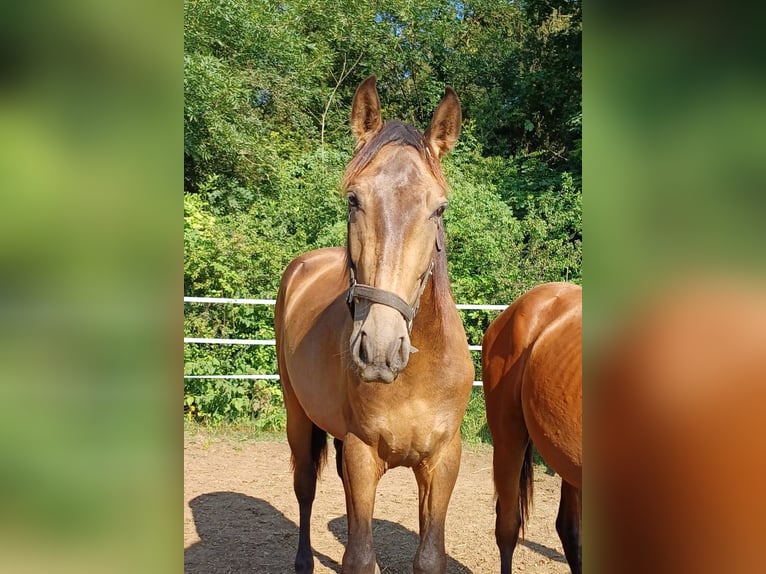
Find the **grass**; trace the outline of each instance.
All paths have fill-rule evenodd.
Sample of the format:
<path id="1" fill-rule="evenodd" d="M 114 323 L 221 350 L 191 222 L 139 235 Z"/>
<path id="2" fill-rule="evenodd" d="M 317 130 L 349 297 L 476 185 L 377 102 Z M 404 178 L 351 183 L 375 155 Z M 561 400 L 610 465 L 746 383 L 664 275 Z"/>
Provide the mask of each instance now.
<path id="1" fill-rule="evenodd" d="M 232 442 L 242 442 L 254 440 L 263 441 L 286 441 L 285 431 L 263 431 L 255 421 L 247 420 L 232 422 L 223 422 L 212 424 L 198 422 L 184 418 L 184 435 L 186 439 L 192 439 L 209 442 L 220 440 L 224 440 Z"/>
<path id="2" fill-rule="evenodd" d="M 255 418 L 250 419 L 244 418 L 233 421 L 225 421 L 213 423 L 199 422 L 184 417 L 184 433 L 187 438 L 200 437 L 204 440 L 214 440 L 219 439 L 237 442 L 251 440 L 286 440 L 284 428 L 280 428 L 276 425 L 269 425 L 269 430 L 263 430 L 264 424 Z M 483 392 L 481 388 L 473 387 L 461 428 L 463 442 L 467 444 L 492 444 L 486 420 Z M 283 412 L 281 416 L 274 417 L 282 421 L 286 420 Z M 281 405 L 274 409 L 284 409 Z"/>
<path id="3" fill-rule="evenodd" d="M 479 387 L 473 387 L 462 423 L 461 430 L 463 442 L 470 444 L 480 444 L 478 443 L 492 444 L 491 438 L 487 424 L 485 407 L 483 390 Z"/>

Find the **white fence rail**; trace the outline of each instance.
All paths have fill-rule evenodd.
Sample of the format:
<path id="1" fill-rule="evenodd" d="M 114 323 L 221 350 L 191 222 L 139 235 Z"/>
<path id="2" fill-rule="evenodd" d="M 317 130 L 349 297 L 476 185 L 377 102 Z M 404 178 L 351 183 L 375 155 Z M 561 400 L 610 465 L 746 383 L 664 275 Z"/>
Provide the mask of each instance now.
<path id="1" fill-rule="evenodd" d="M 188 338 L 184 337 L 184 343 L 197 344 L 210 344 L 233 345 L 270 345 L 272 346 L 276 344 L 275 340 L 262 340 L 240 339 L 227 339 L 205 338 Z"/>
<path id="2" fill-rule="evenodd" d="M 274 305 L 277 300 L 269 299 L 225 298 L 203 297 L 183 297 L 184 303 L 203 303 L 249 305 Z M 201 338 L 184 337 L 184 344 L 242 345 L 252 345 L 275 346 L 275 340 L 237 339 Z M 233 375 L 184 375 L 184 379 L 256 379 L 279 380 L 279 374 L 238 374 Z M 505 309 L 507 305 L 463 304 L 456 304 L 457 310 L 476 310 L 501 311 Z M 468 345 L 469 350 L 475 352 L 481 352 L 481 345 Z M 473 386 L 482 386 L 482 381 L 474 381 Z"/>

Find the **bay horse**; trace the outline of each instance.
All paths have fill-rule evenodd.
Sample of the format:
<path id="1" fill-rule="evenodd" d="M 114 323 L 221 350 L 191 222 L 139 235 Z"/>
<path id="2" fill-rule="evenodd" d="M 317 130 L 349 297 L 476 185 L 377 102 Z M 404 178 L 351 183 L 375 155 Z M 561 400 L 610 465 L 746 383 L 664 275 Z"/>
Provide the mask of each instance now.
<path id="1" fill-rule="evenodd" d="M 460 426 L 472 386 L 474 371 L 463 326 L 452 296 L 448 275 L 442 214 L 447 205 L 447 188 L 439 158 L 454 147 L 460 131 L 461 113 L 458 97 L 448 86 L 425 133 L 394 120 L 383 123 L 374 75 L 359 85 L 352 101 L 351 128 L 358 146 L 341 183 L 348 203 L 347 248 L 325 248 L 302 254 L 289 264 L 282 278 L 275 309 L 275 329 L 279 372 L 287 413 L 287 435 L 293 459 L 294 490 L 299 504 L 299 539 L 295 565 L 296 572 L 312 572 L 314 563 L 310 541 L 310 520 L 317 479 L 326 455 L 328 433 L 335 438 L 337 470 L 344 484 L 348 525 L 348 539 L 340 570 L 347 574 L 378 572 L 372 536 L 372 520 L 377 483 L 388 469 L 399 466 L 412 467 L 418 485 L 420 540 L 414 559 L 414 573 L 444 573 L 446 569 L 444 530 L 446 512 L 459 468 L 461 452 Z"/>
<path id="2" fill-rule="evenodd" d="M 603 572 L 670 574 L 758 573 L 766 570 L 763 547 L 766 506 L 766 311 L 766 285 L 763 276 L 741 276 L 741 270 L 727 268 L 725 273 L 679 267 L 683 272 L 675 276 L 652 276 L 632 298 L 622 293 L 623 302 L 609 307 L 609 322 L 591 343 L 588 400 L 588 481 L 594 492 L 589 521 L 597 525 L 598 545 L 589 560 Z"/>
<path id="3" fill-rule="evenodd" d="M 546 283 L 533 288 L 516 300 L 489 325 L 482 342 L 482 372 L 488 424 L 493 443 L 493 476 L 497 494 L 495 535 L 501 558 L 501 574 L 510 574 L 513 554 L 521 530 L 526 522 L 533 489 L 532 445 L 534 444 L 548 465 L 562 477 L 561 497 L 556 526 L 569 566 L 574 574 L 581 574 L 582 466 L 582 287 L 568 283 Z"/>

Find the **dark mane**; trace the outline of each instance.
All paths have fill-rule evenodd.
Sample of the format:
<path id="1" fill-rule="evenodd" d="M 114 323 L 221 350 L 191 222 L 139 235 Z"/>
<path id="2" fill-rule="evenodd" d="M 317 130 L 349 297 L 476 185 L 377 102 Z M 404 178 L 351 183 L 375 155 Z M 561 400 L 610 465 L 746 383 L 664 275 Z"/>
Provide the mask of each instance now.
<path id="1" fill-rule="evenodd" d="M 388 144 L 409 145 L 416 149 L 424 160 L 439 183 L 446 189 L 447 185 L 439 162 L 428 149 L 422 133 L 415 127 L 396 121 L 387 121 L 375 136 L 358 149 L 346 169 L 342 183 L 342 189 L 346 189 L 351 179 L 363 170 L 373 159 L 378 153 L 382 147 Z"/>
<path id="2" fill-rule="evenodd" d="M 447 256 L 446 252 L 447 246 L 444 224 L 443 221 L 437 232 L 438 237 L 438 241 L 441 246 L 441 250 L 434 250 L 434 267 L 431 280 L 432 290 L 432 303 L 437 314 L 442 317 L 445 317 L 449 310 L 454 309 L 455 303 L 452 292 L 447 263 Z M 441 329 L 445 329 L 444 323 Z"/>

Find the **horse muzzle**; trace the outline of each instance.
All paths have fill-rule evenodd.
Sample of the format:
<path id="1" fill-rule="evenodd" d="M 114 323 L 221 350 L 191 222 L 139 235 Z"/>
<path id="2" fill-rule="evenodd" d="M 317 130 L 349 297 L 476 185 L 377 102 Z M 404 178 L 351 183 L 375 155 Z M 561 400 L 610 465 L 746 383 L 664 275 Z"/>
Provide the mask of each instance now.
<path id="1" fill-rule="evenodd" d="M 350 353 L 355 368 L 360 378 L 366 382 L 392 383 L 408 364 L 410 354 L 415 351 L 411 345 L 406 321 L 397 310 L 381 305 L 362 302 L 358 305 L 350 341 Z"/>

